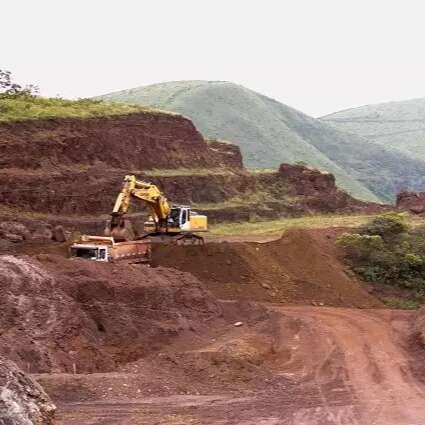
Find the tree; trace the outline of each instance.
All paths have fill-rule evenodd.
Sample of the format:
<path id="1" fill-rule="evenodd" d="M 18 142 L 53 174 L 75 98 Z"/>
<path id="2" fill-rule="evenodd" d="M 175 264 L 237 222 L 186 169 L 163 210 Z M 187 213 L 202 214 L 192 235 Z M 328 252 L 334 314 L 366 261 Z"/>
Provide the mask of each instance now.
<path id="1" fill-rule="evenodd" d="M 34 85 L 30 85 L 22 86 L 14 82 L 13 82 L 10 71 L 0 69 L 0 97 L 5 97 L 28 96 L 35 96 L 38 92 L 38 87 Z"/>

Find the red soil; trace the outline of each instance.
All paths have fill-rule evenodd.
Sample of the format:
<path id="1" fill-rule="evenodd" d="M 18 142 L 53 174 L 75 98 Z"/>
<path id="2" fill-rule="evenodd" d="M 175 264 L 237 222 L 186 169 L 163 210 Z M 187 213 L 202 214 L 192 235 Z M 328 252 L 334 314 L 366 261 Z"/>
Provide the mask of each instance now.
<path id="1" fill-rule="evenodd" d="M 191 121 L 180 114 L 156 113 L 141 113 L 119 116 L 85 119 L 72 119 L 40 120 L 14 124 L 4 124 L 0 126 L 0 168 L 7 169 L 39 170 L 54 171 L 56 167 L 89 166 L 101 163 L 111 168 L 134 170 L 145 170 L 155 168 L 208 168 L 221 166 L 242 167 L 240 151 L 230 145 L 217 142 L 206 143 Z"/>
<path id="2" fill-rule="evenodd" d="M 0 256 L 0 298 L 3 309 L 0 318 L 0 353 L 15 361 L 24 371 L 37 372 L 72 372 L 75 366 L 79 372 L 107 371 L 115 369 L 118 364 L 130 361 L 160 349 L 181 333 L 202 332 L 202 319 L 216 319 L 222 313 L 216 301 L 202 287 L 194 277 L 186 273 L 164 269 L 153 270 L 148 267 L 137 268 L 120 265 L 100 264 L 82 260 L 67 260 L 57 256 L 41 255 L 37 258 L 5 256 Z"/>
<path id="3" fill-rule="evenodd" d="M 379 303 L 344 271 L 333 242 L 338 230 L 292 231 L 279 240 L 256 243 L 211 243 L 203 247 L 174 247 L 173 251 L 158 250 L 156 259 L 193 272 L 219 297 L 233 298 L 233 301 L 219 301 L 194 277 L 182 271 L 165 268 L 131 267 L 68 260 L 50 255 L 40 255 L 36 258 L 0 256 L 0 303 L 6 307 L 0 319 L 2 353 L 14 359 L 26 370 L 38 372 L 35 376 L 58 405 L 58 423 L 62 425 L 206 424 L 253 425 L 261 424 L 324 425 L 412 425 L 425 415 L 425 388 L 422 382 L 425 372 L 419 367 L 424 351 L 417 342 L 423 327 L 422 317 L 413 328 L 416 313 L 327 307 L 319 304 L 379 308 Z M 312 302 L 319 306 L 287 306 L 283 304 Z M 256 304 L 258 300 L 271 300 L 281 302 Z"/>
<path id="4" fill-rule="evenodd" d="M 252 299 L 265 301 L 301 304 L 312 303 L 335 306 L 346 306 L 367 308 L 382 307 L 381 303 L 367 292 L 347 271 L 339 260 L 334 238 L 342 231 L 335 229 L 324 230 L 295 230 L 287 232 L 281 239 L 264 243 L 233 242 L 209 243 L 202 247 L 189 246 L 183 247 L 153 246 L 153 264 L 166 266 L 189 272 L 200 279 L 217 297 L 229 299 Z"/>

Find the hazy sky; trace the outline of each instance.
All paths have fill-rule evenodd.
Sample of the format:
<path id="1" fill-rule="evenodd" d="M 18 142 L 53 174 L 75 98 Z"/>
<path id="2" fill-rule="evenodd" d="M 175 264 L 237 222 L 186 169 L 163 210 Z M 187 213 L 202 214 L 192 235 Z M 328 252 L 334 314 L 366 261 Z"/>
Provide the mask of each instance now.
<path id="1" fill-rule="evenodd" d="M 274 98 L 314 116 L 318 116 L 345 108 L 384 101 L 425 97 L 425 2 L 408 0 L 401 1 L 381 0 L 275 0 L 216 0 L 212 1 L 194 0 L 66 0 L 0 0 L 0 67 L 11 70 L 19 82 L 34 83 L 40 86 L 42 95 L 76 98 L 91 96 L 117 90 L 171 80 L 197 79 L 233 81 Z"/>

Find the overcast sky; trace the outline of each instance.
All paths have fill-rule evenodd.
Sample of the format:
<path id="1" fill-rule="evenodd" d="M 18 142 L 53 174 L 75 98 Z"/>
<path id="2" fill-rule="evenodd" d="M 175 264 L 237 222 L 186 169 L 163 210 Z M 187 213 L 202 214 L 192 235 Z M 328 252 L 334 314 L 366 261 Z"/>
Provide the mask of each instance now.
<path id="1" fill-rule="evenodd" d="M 122 89 L 166 81 L 191 79 L 226 80 L 241 84 L 314 116 L 319 116 L 346 108 L 385 101 L 425 97 L 425 2 L 409 0 L 400 1 L 382 0 L 260 0 L 149 0 L 11 0 L 1 1 L 0 40 L 0 68 L 12 70 L 18 82 L 38 84 L 43 95 L 72 98 L 92 96 Z"/>

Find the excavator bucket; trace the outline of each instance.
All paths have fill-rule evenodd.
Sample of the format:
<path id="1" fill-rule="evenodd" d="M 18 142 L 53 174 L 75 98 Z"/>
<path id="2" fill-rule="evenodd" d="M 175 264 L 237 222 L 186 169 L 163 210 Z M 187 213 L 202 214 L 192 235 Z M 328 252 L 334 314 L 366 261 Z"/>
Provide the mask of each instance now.
<path id="1" fill-rule="evenodd" d="M 127 218 L 121 215 L 112 215 L 112 218 L 106 222 L 106 224 L 104 232 L 105 236 L 109 236 L 113 237 L 115 241 L 119 242 L 124 241 L 130 241 L 135 240 L 135 233 L 131 221 Z"/>

